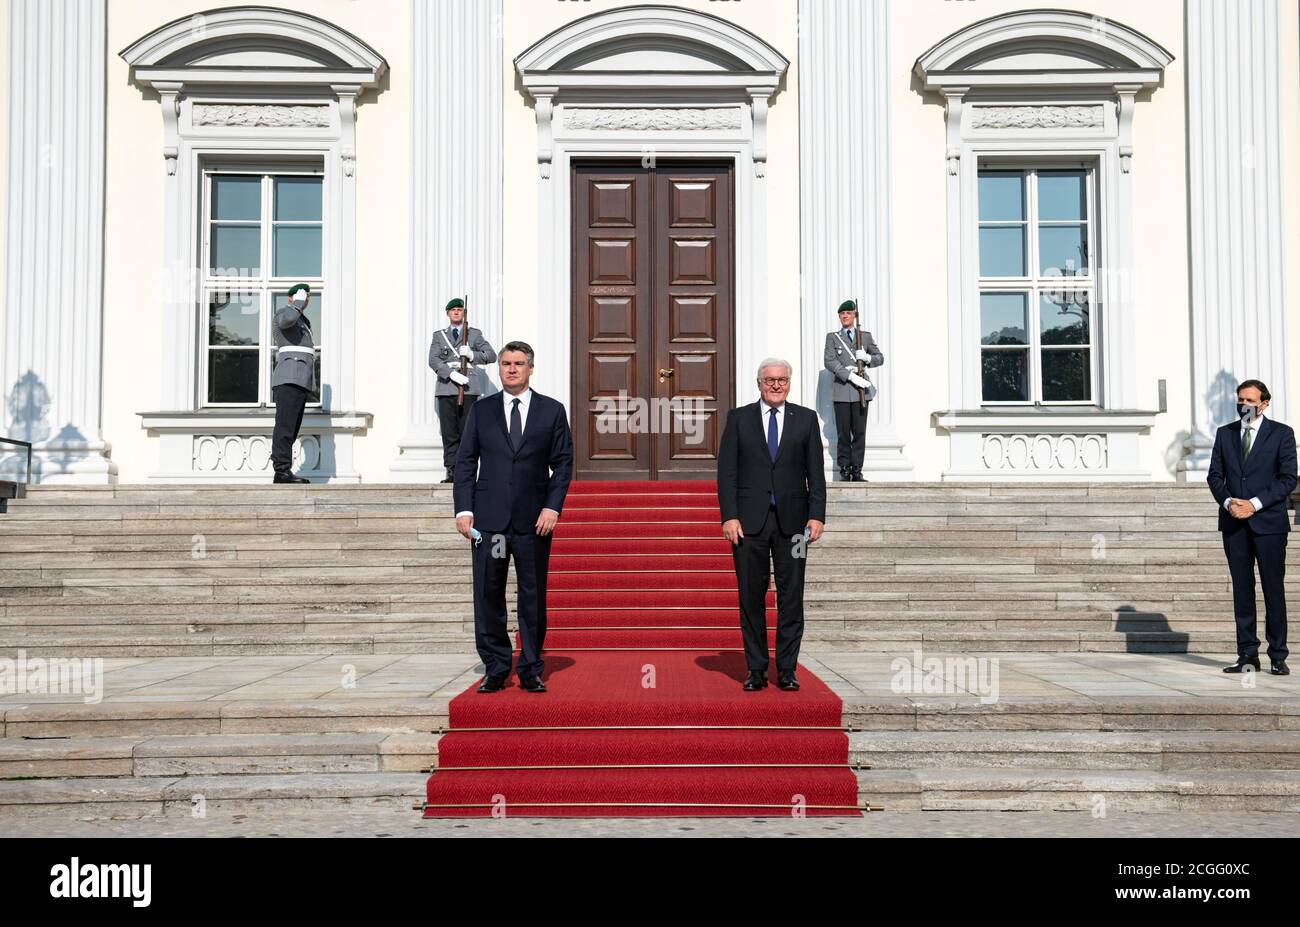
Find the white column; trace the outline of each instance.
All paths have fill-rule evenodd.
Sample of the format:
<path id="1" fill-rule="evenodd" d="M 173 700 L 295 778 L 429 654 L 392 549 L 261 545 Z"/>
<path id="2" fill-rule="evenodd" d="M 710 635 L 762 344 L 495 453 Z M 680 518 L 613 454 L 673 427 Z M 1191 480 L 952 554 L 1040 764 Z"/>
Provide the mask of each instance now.
<path id="1" fill-rule="evenodd" d="M 1245 378 L 1261 378 L 1273 394 L 1272 414 L 1284 420 L 1286 394 L 1284 252 L 1278 0 L 1187 0 L 1189 132 L 1193 434 L 1184 444 L 1188 455 L 1180 465 L 1180 478 L 1204 478 L 1216 427 L 1234 419 L 1235 385 Z"/>
<path id="2" fill-rule="evenodd" d="M 441 480 L 445 473 L 434 396 L 435 378 L 427 363 L 431 335 L 447 324 L 443 307 L 451 297 L 469 293 L 469 320 L 499 351 L 502 329 L 502 56 L 501 0 L 419 0 L 411 3 L 413 61 L 410 314 L 407 334 L 408 378 L 407 428 L 397 458 L 389 465 L 392 480 L 428 483 Z"/>
<path id="3" fill-rule="evenodd" d="M 823 419 L 823 432 L 831 444 L 829 467 L 834 467 L 835 430 L 830 376 L 823 368 L 824 337 L 839 324 L 835 309 L 846 297 L 859 299 L 861 325 L 872 333 L 885 356 L 886 364 L 869 372 L 880 392 L 869 410 L 864 471 L 880 472 L 912 470 L 895 426 L 891 205 L 890 128 L 890 6 L 888 0 L 800 0 L 800 146 L 801 184 L 802 342 L 800 379 L 805 404 L 814 405 Z"/>
<path id="4" fill-rule="evenodd" d="M 0 374 L 4 400 L 3 435 L 34 443 L 33 480 L 46 483 L 107 483 L 115 480 L 116 468 L 102 435 L 101 384 L 105 143 L 106 17 L 105 0 L 14 0 L 10 3 L 7 150 L 7 191 L 6 304 Z M 0 446 L 6 472 L 14 472 L 14 459 Z"/>

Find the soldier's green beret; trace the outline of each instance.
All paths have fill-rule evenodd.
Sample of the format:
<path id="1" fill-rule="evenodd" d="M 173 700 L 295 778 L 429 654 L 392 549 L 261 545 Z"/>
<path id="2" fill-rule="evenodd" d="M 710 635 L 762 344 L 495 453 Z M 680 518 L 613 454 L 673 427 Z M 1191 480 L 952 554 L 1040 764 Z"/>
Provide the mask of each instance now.
<path id="1" fill-rule="evenodd" d="M 449 311 L 454 308 L 464 308 L 465 304 L 462 298 L 457 297 L 450 300 L 446 305 L 444 311 Z"/>
<path id="2" fill-rule="evenodd" d="M 295 294 L 300 291 L 306 291 L 309 296 L 311 292 L 311 289 L 309 285 L 305 283 L 298 283 L 291 287 L 288 292 L 288 296 L 292 299 Z"/>
<path id="3" fill-rule="evenodd" d="M 857 311 L 856 300 L 849 299 L 841 303 L 838 308 L 837 312 L 853 311 Z"/>

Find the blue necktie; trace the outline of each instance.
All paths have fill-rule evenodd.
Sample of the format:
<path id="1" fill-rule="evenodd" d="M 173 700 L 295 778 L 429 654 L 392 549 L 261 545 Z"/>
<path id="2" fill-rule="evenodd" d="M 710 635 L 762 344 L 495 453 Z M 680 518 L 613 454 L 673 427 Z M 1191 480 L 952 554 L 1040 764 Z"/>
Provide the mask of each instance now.
<path id="1" fill-rule="evenodd" d="M 778 411 L 774 408 L 770 410 L 769 426 L 767 432 L 767 440 L 770 458 L 774 464 L 778 451 L 778 433 L 776 416 Z M 776 502 L 774 493 L 770 493 L 770 504 L 775 505 Z"/>
<path id="2" fill-rule="evenodd" d="M 850 348 L 854 348 L 856 343 L 855 335 L 851 331 L 847 329 L 843 331 L 843 337 Z"/>
<path id="3" fill-rule="evenodd" d="M 460 340 L 459 332 L 459 328 L 451 328 L 451 339 L 453 344 L 458 344 Z"/>
<path id="4" fill-rule="evenodd" d="M 511 415 L 509 435 L 512 446 L 517 451 L 521 442 L 522 433 L 522 429 L 520 407 L 520 398 L 514 398 Z"/>

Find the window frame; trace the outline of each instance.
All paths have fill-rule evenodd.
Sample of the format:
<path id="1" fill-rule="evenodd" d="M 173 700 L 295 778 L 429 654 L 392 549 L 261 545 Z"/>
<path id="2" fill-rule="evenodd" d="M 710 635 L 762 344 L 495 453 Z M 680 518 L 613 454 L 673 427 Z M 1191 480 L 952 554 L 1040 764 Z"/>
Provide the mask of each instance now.
<path id="1" fill-rule="evenodd" d="M 1100 229 L 1107 219 L 1102 213 L 1100 158 L 979 154 L 975 169 L 975 200 L 972 219 L 975 227 L 976 309 L 979 317 L 977 351 L 981 408 L 1098 407 L 1104 360 L 1099 343 L 1103 268 Z M 1081 221 L 1046 220 L 1046 228 L 1086 225 L 1087 276 L 1044 275 L 1041 268 L 1039 233 L 1045 222 L 1039 218 L 1038 179 L 1041 172 L 1082 171 L 1086 176 L 1087 218 Z M 1052 282 L 1071 280 L 1070 291 L 1085 293 L 1089 304 L 1088 341 L 1082 345 L 1041 345 L 1041 301 L 1044 293 L 1064 288 Z M 1089 398 L 1081 400 L 1048 400 L 1043 397 L 1042 362 L 1043 351 L 1087 350 L 1089 358 Z M 980 263 L 980 232 L 987 227 L 1023 227 L 1026 231 L 1025 258 L 1026 277 L 984 277 Z M 1027 296 L 1026 345 L 983 345 L 982 301 L 986 293 Z M 986 350 L 1007 353 L 1028 351 L 1028 400 L 987 400 L 983 394 L 983 363 Z M 1017 173 L 1025 178 L 1025 220 L 983 220 L 979 211 L 979 182 L 986 173 Z"/>
<path id="2" fill-rule="evenodd" d="M 311 286 L 313 303 L 324 299 L 328 292 L 327 278 L 329 235 L 329 180 L 323 159 L 292 158 L 284 160 L 211 160 L 200 164 L 199 299 L 197 310 L 199 318 L 198 409 L 262 409 L 272 405 L 270 382 L 273 347 L 272 331 L 275 294 L 287 290 L 293 283 L 304 282 Z M 211 353 L 209 311 L 211 293 L 221 291 L 253 293 L 257 295 L 259 343 L 257 347 L 228 348 L 232 350 L 258 351 L 257 399 L 253 402 L 215 402 L 210 400 L 209 366 Z M 233 175 L 255 176 L 261 179 L 259 262 L 260 276 L 224 276 L 211 273 L 213 177 Z M 314 277 L 278 277 L 274 275 L 274 232 L 277 225 L 319 225 L 321 232 L 321 273 Z M 275 177 L 317 177 L 321 183 L 321 217 L 319 221 L 278 221 L 274 219 Z M 316 368 L 324 373 L 323 340 L 316 334 L 314 351 Z M 323 397 L 308 402 L 307 408 L 321 409 L 323 402 Z M 325 329 L 325 313 L 320 311 L 321 326 Z"/>

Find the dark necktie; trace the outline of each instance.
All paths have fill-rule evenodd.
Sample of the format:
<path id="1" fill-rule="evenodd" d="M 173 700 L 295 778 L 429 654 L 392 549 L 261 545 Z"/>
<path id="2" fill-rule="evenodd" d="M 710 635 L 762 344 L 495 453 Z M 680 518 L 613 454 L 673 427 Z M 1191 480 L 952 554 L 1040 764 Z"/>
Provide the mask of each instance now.
<path id="1" fill-rule="evenodd" d="M 778 451 L 778 445 L 777 410 L 774 408 L 770 410 L 769 423 L 767 433 L 767 439 L 770 458 L 774 464 Z M 776 502 L 774 493 L 770 493 L 770 504 L 775 505 Z"/>
<path id="2" fill-rule="evenodd" d="M 850 348 L 855 347 L 856 342 L 855 335 L 848 330 L 844 330 L 843 335 L 844 339 Z"/>
<path id="3" fill-rule="evenodd" d="M 518 450 L 522 436 L 522 426 L 520 408 L 520 398 L 514 398 L 511 414 L 509 435 L 511 443 L 515 450 Z"/>
<path id="4" fill-rule="evenodd" d="M 460 340 L 459 332 L 459 328 L 451 328 L 451 339 L 453 344 L 458 344 Z"/>

